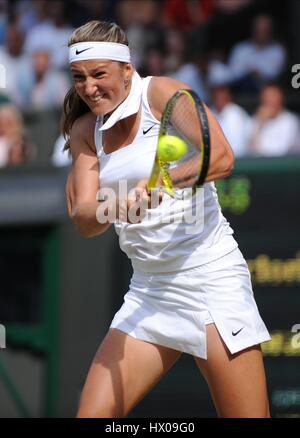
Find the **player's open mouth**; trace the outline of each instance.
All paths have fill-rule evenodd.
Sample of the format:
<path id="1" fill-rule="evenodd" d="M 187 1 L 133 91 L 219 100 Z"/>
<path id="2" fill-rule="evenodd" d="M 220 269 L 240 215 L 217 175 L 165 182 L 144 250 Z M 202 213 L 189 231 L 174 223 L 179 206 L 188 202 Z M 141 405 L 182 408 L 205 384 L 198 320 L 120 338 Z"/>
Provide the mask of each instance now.
<path id="1" fill-rule="evenodd" d="M 104 95 L 100 95 L 102 96 L 98 96 L 93 98 L 89 98 L 90 101 L 94 103 L 96 103 L 100 101 L 102 99 Z"/>

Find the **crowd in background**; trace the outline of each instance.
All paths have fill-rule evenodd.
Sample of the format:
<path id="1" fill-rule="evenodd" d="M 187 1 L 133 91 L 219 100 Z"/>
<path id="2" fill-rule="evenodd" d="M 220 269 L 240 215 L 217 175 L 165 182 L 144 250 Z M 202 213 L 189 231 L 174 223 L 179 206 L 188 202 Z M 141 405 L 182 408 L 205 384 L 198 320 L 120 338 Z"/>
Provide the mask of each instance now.
<path id="1" fill-rule="evenodd" d="M 247 156 L 281 156 L 300 153 L 299 116 L 287 108 L 285 101 L 291 87 L 287 76 L 290 45 L 288 31 L 282 26 L 278 34 L 278 24 L 282 19 L 283 9 L 269 0 L 72 0 L 65 1 L 55 0 L 0 0 L 0 63 L 5 69 L 5 88 L 0 89 L 0 167 L 36 159 L 38 149 L 43 147 L 43 139 L 30 141 L 30 124 L 26 124 L 26 114 L 50 111 L 60 112 L 65 94 L 72 85 L 68 69 L 68 38 L 74 28 L 92 19 L 113 20 L 126 30 L 129 40 L 134 66 L 141 75 L 167 75 L 188 83 L 213 110 L 231 144 L 237 158 Z M 60 137 L 53 144 L 52 163 L 58 166 L 70 163 L 67 154 L 60 153 L 65 139 Z"/>

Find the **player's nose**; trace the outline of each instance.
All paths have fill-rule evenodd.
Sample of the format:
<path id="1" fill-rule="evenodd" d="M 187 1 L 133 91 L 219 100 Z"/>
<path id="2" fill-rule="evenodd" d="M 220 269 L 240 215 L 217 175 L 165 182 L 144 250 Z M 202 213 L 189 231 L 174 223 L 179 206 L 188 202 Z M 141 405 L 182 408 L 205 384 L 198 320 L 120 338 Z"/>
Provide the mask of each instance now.
<path id="1" fill-rule="evenodd" d="M 92 78 L 86 78 L 85 85 L 85 92 L 86 96 L 90 96 L 89 97 L 94 95 L 97 89 L 96 81 Z"/>

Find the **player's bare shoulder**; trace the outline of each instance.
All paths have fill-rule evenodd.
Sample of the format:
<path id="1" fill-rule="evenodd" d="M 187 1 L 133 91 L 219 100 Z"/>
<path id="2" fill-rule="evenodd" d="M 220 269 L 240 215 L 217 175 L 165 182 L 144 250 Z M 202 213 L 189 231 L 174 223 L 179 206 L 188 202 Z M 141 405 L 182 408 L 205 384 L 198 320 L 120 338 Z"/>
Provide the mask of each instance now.
<path id="1" fill-rule="evenodd" d="M 73 124 L 70 135 L 70 141 L 71 153 L 75 150 L 81 149 L 81 151 L 88 148 L 96 154 L 96 149 L 94 141 L 94 133 L 96 120 L 96 116 L 92 112 L 88 112 L 77 119 Z"/>
<path id="2" fill-rule="evenodd" d="M 160 119 L 163 111 L 167 102 L 177 90 L 182 89 L 190 89 L 190 87 L 185 83 L 169 77 L 158 76 L 152 78 L 149 85 L 148 94 L 148 101 L 151 109 L 154 115 L 159 119 Z"/>

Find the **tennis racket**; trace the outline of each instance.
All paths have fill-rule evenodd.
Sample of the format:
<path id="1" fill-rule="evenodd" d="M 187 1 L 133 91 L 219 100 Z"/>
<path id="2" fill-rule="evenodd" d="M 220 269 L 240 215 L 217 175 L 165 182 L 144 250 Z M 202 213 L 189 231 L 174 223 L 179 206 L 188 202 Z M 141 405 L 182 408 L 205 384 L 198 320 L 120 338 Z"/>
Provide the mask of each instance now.
<path id="1" fill-rule="evenodd" d="M 202 101 L 194 91 L 190 90 L 181 89 L 174 94 L 167 103 L 161 119 L 157 148 L 153 167 L 148 181 L 147 188 L 149 192 L 153 189 L 157 188 L 168 193 L 172 197 L 182 199 L 184 191 L 179 189 L 192 188 L 192 193 L 195 193 L 195 189 L 202 186 L 205 180 L 208 171 L 210 158 L 210 138 L 208 118 Z M 164 143 L 168 148 L 168 141 L 171 135 L 174 142 L 174 135 L 182 143 L 182 139 L 185 144 L 184 153 L 176 160 L 170 161 L 167 157 L 161 158 L 160 149 L 161 140 L 164 139 Z"/>

